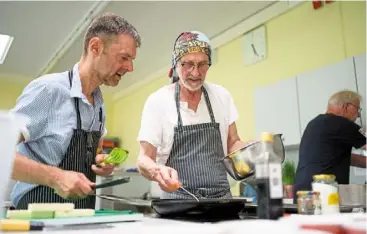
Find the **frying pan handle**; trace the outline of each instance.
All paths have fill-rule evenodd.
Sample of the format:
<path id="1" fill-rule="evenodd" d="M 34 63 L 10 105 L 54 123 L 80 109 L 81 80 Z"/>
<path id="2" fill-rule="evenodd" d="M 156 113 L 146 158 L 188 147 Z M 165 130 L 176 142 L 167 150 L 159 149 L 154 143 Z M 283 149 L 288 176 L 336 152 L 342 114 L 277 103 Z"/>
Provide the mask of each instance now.
<path id="1" fill-rule="evenodd" d="M 93 188 L 96 189 L 110 187 L 126 183 L 130 182 L 131 178 L 129 177 L 123 177 L 115 180 L 109 181 L 108 182 L 99 184 L 94 186 Z"/>

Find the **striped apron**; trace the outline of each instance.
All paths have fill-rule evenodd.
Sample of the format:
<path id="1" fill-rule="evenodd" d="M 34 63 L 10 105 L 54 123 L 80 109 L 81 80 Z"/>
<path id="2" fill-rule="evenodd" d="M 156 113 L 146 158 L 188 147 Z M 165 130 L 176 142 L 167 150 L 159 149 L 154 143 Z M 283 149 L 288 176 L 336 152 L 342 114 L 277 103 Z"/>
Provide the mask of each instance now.
<path id="1" fill-rule="evenodd" d="M 178 123 L 174 130 L 174 138 L 172 150 L 166 163 L 166 166 L 174 168 L 177 172 L 183 187 L 200 198 L 232 198 L 226 170 L 220 159 L 225 156 L 223 150 L 219 123 L 216 123 L 207 91 L 203 86 L 202 89 L 210 116 L 211 122 L 192 125 L 187 125 L 183 126 L 180 111 L 180 87 L 177 81 L 175 88 L 175 100 L 178 117 Z M 162 192 L 161 198 L 166 199 L 192 199 L 192 197 L 180 189 L 172 193 Z"/>
<path id="2" fill-rule="evenodd" d="M 58 166 L 61 169 L 83 173 L 90 181 L 95 182 L 96 176 L 91 167 L 95 162 L 95 158 L 99 140 L 100 140 L 102 127 L 102 108 L 100 108 L 99 116 L 100 126 L 100 131 L 95 131 L 89 132 L 82 129 L 79 107 L 79 99 L 75 97 L 74 101 L 77 114 L 77 129 L 74 129 L 72 137 L 66 153 L 62 161 Z M 75 199 L 71 200 L 65 199 L 54 193 L 54 189 L 43 185 L 39 185 L 27 192 L 20 200 L 15 209 L 27 209 L 29 203 L 74 203 L 76 209 L 95 209 L 95 196 L 91 196 L 81 199 Z M 73 72 L 69 70 L 69 77 L 70 87 L 72 86 Z"/>

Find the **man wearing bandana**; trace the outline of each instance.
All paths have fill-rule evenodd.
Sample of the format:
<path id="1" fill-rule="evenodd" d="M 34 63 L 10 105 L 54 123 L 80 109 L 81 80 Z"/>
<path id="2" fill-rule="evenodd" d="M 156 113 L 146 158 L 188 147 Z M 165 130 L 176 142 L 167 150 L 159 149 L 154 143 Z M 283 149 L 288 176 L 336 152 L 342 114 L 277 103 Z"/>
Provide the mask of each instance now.
<path id="1" fill-rule="evenodd" d="M 190 199 L 191 197 L 183 188 L 200 198 L 232 198 L 226 171 L 220 160 L 227 154 L 246 145 L 238 136 L 235 122 L 238 118 L 238 113 L 231 96 L 225 88 L 205 81 L 207 72 L 211 65 L 211 46 L 208 38 L 201 32 L 193 31 L 180 34 L 175 43 L 172 55 L 172 68 L 169 74 L 172 83 L 161 88 L 149 96 L 144 107 L 138 139 L 140 143 L 140 151 L 137 163 L 139 171 L 145 178 L 157 182 L 162 191 L 160 197 L 164 199 Z"/>

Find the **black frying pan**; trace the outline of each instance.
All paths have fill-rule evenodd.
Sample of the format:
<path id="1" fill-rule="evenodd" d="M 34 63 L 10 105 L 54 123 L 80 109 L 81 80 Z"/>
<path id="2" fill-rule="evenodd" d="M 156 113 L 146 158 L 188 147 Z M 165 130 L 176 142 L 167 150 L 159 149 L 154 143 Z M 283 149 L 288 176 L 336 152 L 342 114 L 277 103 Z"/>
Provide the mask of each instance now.
<path id="1" fill-rule="evenodd" d="M 207 217 L 212 217 L 214 216 L 218 218 L 221 217 L 238 217 L 238 215 L 245 207 L 246 199 L 202 199 L 198 202 L 193 199 L 159 199 L 153 200 L 151 204 L 153 209 L 156 213 L 162 217 L 167 216 L 196 217 L 194 216 Z"/>

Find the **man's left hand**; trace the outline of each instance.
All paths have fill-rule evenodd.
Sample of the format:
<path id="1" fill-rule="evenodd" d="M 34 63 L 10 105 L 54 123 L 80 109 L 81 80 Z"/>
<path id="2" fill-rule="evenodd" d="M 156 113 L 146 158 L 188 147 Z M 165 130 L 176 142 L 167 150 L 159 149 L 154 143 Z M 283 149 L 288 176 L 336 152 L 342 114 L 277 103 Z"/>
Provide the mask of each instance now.
<path id="1" fill-rule="evenodd" d="M 97 165 L 92 165 L 92 169 L 97 175 L 102 176 L 107 176 L 111 175 L 114 169 L 115 165 L 112 163 L 103 163 L 103 161 L 107 156 L 108 158 L 108 154 L 98 154 L 96 157 L 96 163 L 99 164 L 99 167 L 95 166 Z"/>

